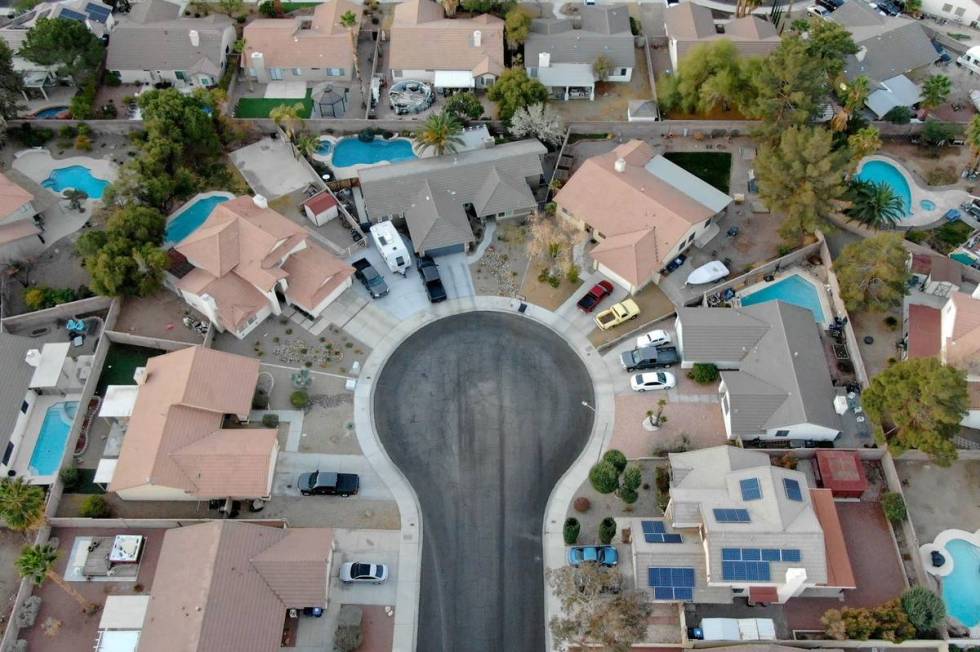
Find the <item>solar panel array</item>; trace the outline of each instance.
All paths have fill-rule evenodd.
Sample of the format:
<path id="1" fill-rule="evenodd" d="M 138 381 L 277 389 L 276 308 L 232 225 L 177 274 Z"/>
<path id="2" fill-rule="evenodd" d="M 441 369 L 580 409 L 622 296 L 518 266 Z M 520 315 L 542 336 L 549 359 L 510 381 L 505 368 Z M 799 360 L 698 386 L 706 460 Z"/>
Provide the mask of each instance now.
<path id="1" fill-rule="evenodd" d="M 655 600 L 668 600 L 689 601 L 693 600 L 693 590 L 695 585 L 694 568 L 649 567 L 648 572 L 648 583 L 653 588 Z"/>
<path id="2" fill-rule="evenodd" d="M 682 536 L 678 534 L 667 533 L 663 521 L 641 521 L 645 541 L 648 543 L 682 543 Z"/>
<path id="3" fill-rule="evenodd" d="M 761 486 L 757 478 L 740 479 L 740 487 L 743 500 L 747 501 L 758 500 L 762 498 Z"/>
<path id="4" fill-rule="evenodd" d="M 800 562 L 802 557 L 800 549 L 748 548 L 722 548 L 722 576 L 725 581 L 769 581 L 771 577 L 770 562 Z"/>
<path id="5" fill-rule="evenodd" d="M 800 485 L 798 481 L 794 479 L 784 478 L 783 481 L 785 491 L 788 498 L 793 501 L 802 502 L 803 499 Z"/>
<path id="6" fill-rule="evenodd" d="M 715 519 L 719 522 L 724 523 L 747 523 L 751 520 L 747 509 L 727 509 L 715 508 L 713 511 Z"/>
<path id="7" fill-rule="evenodd" d="M 105 23 L 112 11 L 106 7 L 90 3 L 86 3 L 85 10 L 89 17 L 101 23 Z"/>
<path id="8" fill-rule="evenodd" d="M 62 9 L 59 15 L 59 18 L 62 18 L 80 22 L 84 22 L 87 17 L 80 13 L 70 9 Z"/>

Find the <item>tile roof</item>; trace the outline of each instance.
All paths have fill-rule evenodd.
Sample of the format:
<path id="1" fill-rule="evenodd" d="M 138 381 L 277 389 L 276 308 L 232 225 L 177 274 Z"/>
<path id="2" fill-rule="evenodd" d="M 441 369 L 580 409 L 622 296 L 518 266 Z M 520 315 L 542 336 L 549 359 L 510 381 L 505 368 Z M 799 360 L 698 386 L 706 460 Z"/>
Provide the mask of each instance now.
<path id="1" fill-rule="evenodd" d="M 347 0 L 329 0 L 315 8 L 312 16 L 276 19 L 258 19 L 247 24 L 243 31 L 246 47 L 242 60 L 244 66 L 248 66 L 253 53 L 262 53 L 265 67 L 296 68 L 342 68 L 348 72 L 352 70 L 352 51 L 350 33 L 340 23 L 340 17 L 350 10 L 360 18 L 361 7 Z"/>
<path id="2" fill-rule="evenodd" d="M 910 304 L 908 307 L 909 317 L 908 349 L 908 358 L 934 357 L 939 355 L 941 350 L 941 310 L 920 304 Z"/>
<path id="3" fill-rule="evenodd" d="M 282 629 L 288 608 L 325 607 L 333 544 L 333 530 L 318 528 L 285 529 L 232 521 L 214 521 L 168 530 L 164 538 L 140 639 L 140 652 L 272 652 L 280 649 Z"/>
<path id="4" fill-rule="evenodd" d="M 336 199 L 332 196 L 330 192 L 324 191 L 316 195 L 305 201 L 304 205 L 312 210 L 314 214 L 319 214 L 324 212 L 333 207 L 338 205 Z"/>
<path id="5" fill-rule="evenodd" d="M 952 333 L 943 347 L 945 355 L 945 363 L 964 367 L 968 372 L 977 373 L 980 368 L 980 299 L 975 299 L 971 295 L 957 291 L 951 294 L 949 301 L 942 311 L 944 320 L 951 304 L 955 309 L 955 320 L 948 331 L 944 323 L 943 332 Z"/>
<path id="6" fill-rule="evenodd" d="M 864 2 L 847 2 L 831 14 L 830 19 L 840 24 L 850 32 L 856 45 L 864 50 L 857 55 L 848 55 L 845 70 L 847 76 L 852 79 L 861 75 L 867 76 L 874 82 L 880 82 L 927 65 L 937 60 L 939 55 L 922 27 L 915 21 L 906 17 L 896 17 L 882 16 Z"/>
<path id="7" fill-rule="evenodd" d="M 0 245 L 4 245 L 19 240 L 29 237 L 39 235 L 41 231 L 32 220 L 19 220 L 5 224 L 0 224 Z"/>
<path id="8" fill-rule="evenodd" d="M 396 5 L 394 13 L 394 22 L 389 31 L 389 68 L 397 70 L 469 70 L 475 75 L 486 73 L 500 74 L 504 66 L 504 24 L 501 19 L 488 15 L 481 15 L 471 19 L 446 19 L 441 6 L 432 0 L 407 0 Z M 476 40 L 477 31 L 480 35 L 478 46 Z"/>
<path id="9" fill-rule="evenodd" d="M 176 70 L 214 75 L 220 75 L 226 55 L 223 44 L 230 30 L 230 40 L 234 40 L 233 21 L 228 17 L 215 14 L 204 18 L 174 18 L 163 20 L 155 20 L 156 16 L 148 16 L 149 22 L 139 22 L 131 18 L 121 20 L 113 31 L 107 50 L 106 68 L 110 70 Z M 199 40 L 195 47 L 191 40 L 191 32 L 196 32 Z"/>
<path id="10" fill-rule="evenodd" d="M 853 492 L 862 492 L 869 486 L 860 455 L 855 451 L 817 449 L 816 454 L 817 462 L 823 487 L 832 491 Z"/>
<path id="11" fill-rule="evenodd" d="M 0 173 L 0 221 L 18 211 L 34 199 L 33 194 L 24 189 L 5 175 Z"/>
<path id="12" fill-rule="evenodd" d="M 665 8 L 664 19 L 668 38 L 676 40 L 676 49 L 678 61 L 682 61 L 685 55 L 700 44 L 724 39 L 732 43 L 741 56 L 764 56 L 777 48 L 780 42 L 780 37 L 771 23 L 755 15 L 750 15 L 734 19 L 724 25 L 724 32 L 718 32 L 711 10 L 707 7 L 693 2 L 685 2 Z"/>
<path id="13" fill-rule="evenodd" d="M 551 64 L 578 63 L 592 65 L 600 54 L 608 57 L 616 67 L 633 67 L 635 63 L 634 38 L 630 29 L 628 7 L 624 4 L 597 6 L 581 6 L 577 17 L 544 18 L 532 20 L 532 28 L 524 45 L 527 66 L 537 66 L 540 52 L 549 52 Z"/>
<path id="14" fill-rule="evenodd" d="M 283 265 L 283 269 L 288 275 L 289 282 L 286 294 L 289 300 L 297 304 L 308 312 L 313 312 L 325 299 L 354 274 L 355 269 L 336 256 L 317 246 L 309 246 L 291 255 Z"/>
<path id="15" fill-rule="evenodd" d="M 832 492 L 828 489 L 810 489 L 810 495 L 813 507 L 823 531 L 827 564 L 827 578 L 824 584 L 829 587 L 856 588 L 857 586 L 842 528 Z"/>
<path id="16" fill-rule="evenodd" d="M 176 488 L 201 498 L 234 495 L 249 497 L 267 495 L 269 468 L 277 447 L 275 429 L 222 429 L 224 414 L 248 416 L 259 370 L 258 360 L 195 346 L 151 358 L 139 388 L 110 489 L 115 492 L 149 485 Z M 241 489 L 241 493 L 230 492 L 228 488 Z"/>

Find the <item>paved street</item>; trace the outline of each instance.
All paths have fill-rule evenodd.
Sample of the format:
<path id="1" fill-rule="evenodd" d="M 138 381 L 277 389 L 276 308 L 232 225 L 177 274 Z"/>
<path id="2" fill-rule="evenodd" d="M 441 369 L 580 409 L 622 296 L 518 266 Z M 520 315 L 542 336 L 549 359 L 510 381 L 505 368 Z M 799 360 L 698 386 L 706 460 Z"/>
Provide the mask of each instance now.
<path id="1" fill-rule="evenodd" d="M 421 505 L 423 525 L 422 576 L 417 649 L 429 651 L 538 650 L 545 648 L 541 547 L 543 512 L 551 489 L 582 449 L 590 431 L 593 413 L 580 402 L 593 400 L 592 383 L 584 364 L 560 338 L 528 318 L 478 311 L 442 319 L 416 332 L 395 351 L 378 377 L 374 400 L 375 420 L 382 444 L 415 489 Z"/>

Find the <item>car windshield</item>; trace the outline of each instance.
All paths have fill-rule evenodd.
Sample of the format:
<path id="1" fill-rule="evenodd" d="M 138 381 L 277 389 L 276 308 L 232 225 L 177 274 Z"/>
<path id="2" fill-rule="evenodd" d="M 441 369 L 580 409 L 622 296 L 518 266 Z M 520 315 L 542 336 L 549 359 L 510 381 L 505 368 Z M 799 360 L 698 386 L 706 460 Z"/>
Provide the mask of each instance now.
<path id="1" fill-rule="evenodd" d="M 315 487 L 319 476 L 319 471 L 316 471 L 309 475 L 309 480 L 308 487 Z"/>
<path id="2" fill-rule="evenodd" d="M 351 569 L 351 576 L 355 578 L 366 577 L 370 576 L 370 565 L 362 563 L 354 563 Z"/>
<path id="3" fill-rule="evenodd" d="M 656 381 L 662 384 L 666 384 L 666 376 L 663 372 L 658 372 L 656 375 Z"/>

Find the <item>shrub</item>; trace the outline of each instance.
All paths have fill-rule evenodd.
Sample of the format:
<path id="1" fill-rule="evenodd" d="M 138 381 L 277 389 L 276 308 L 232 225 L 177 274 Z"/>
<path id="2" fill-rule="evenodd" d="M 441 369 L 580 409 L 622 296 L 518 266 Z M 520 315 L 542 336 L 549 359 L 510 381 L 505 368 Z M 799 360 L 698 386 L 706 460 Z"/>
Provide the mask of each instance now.
<path id="1" fill-rule="evenodd" d="M 75 148 L 81 151 L 92 151 L 92 141 L 90 137 L 86 135 L 80 134 L 75 138 L 74 145 Z"/>
<path id="2" fill-rule="evenodd" d="M 885 325 L 891 330 L 895 330 L 897 328 L 898 322 L 897 318 L 893 315 L 889 315 L 883 320 Z"/>
<path id="3" fill-rule="evenodd" d="M 908 124 L 913 116 L 912 110 L 905 106 L 896 106 L 884 115 L 884 120 L 891 122 L 894 124 Z"/>
<path id="4" fill-rule="evenodd" d="M 656 497 L 657 504 L 661 511 L 665 511 L 669 501 L 669 495 L 670 479 L 669 470 L 664 466 L 658 466 L 656 472 L 656 488 L 657 492 Z"/>
<path id="5" fill-rule="evenodd" d="M 69 142 L 73 140 L 77 135 L 78 131 L 76 127 L 70 125 L 66 125 L 61 128 L 58 133 L 59 139 L 65 141 Z"/>
<path id="6" fill-rule="evenodd" d="M 566 545 L 575 545 L 577 542 L 581 527 L 580 523 L 575 517 L 570 517 L 565 520 L 563 531 L 563 537 Z"/>
<path id="7" fill-rule="evenodd" d="M 928 234 L 924 231 L 920 231 L 910 230 L 905 233 L 905 239 L 911 242 L 918 244 L 923 242 L 928 239 Z"/>
<path id="8" fill-rule="evenodd" d="M 96 80 L 91 78 L 82 84 L 79 90 L 72 99 L 70 103 L 70 111 L 73 118 L 77 120 L 82 120 L 94 117 L 94 108 L 98 87 Z"/>
<path id="9" fill-rule="evenodd" d="M 111 514 L 111 509 L 105 497 L 97 494 L 88 496 L 83 502 L 80 509 L 81 516 L 85 518 L 108 518 Z"/>
<path id="10" fill-rule="evenodd" d="M 70 492 L 77 488 L 81 480 L 81 476 L 79 470 L 74 467 L 66 467 L 60 471 L 59 476 L 63 484 L 65 492 Z"/>
<path id="11" fill-rule="evenodd" d="M 38 128 L 33 128 L 30 122 L 23 122 L 18 130 L 14 130 L 10 133 L 11 137 L 28 147 L 38 147 L 42 146 L 51 140 L 54 136 L 54 130 L 42 127 Z"/>
<path id="12" fill-rule="evenodd" d="M 556 288 L 560 287 L 561 282 L 561 278 L 556 275 L 549 275 L 548 279 L 548 283 L 551 287 Z"/>
<path id="13" fill-rule="evenodd" d="M 261 422 L 263 426 L 267 428 L 277 428 L 279 424 L 279 418 L 277 414 L 266 414 L 262 416 Z"/>
<path id="14" fill-rule="evenodd" d="M 263 16 L 267 18 L 275 18 L 277 14 L 274 3 L 270 0 L 265 0 L 264 2 L 260 3 L 258 7 L 259 13 Z"/>
<path id="15" fill-rule="evenodd" d="M 575 510 L 580 513 L 584 513 L 588 511 L 591 506 L 591 501 L 586 497 L 582 496 L 575 499 L 573 505 Z"/>
<path id="16" fill-rule="evenodd" d="M 625 456 L 621 451 L 615 449 L 611 449 L 605 453 L 602 460 L 611 464 L 616 468 L 617 474 L 622 473 L 627 465 L 627 460 Z"/>
<path id="17" fill-rule="evenodd" d="M 904 592 L 900 599 L 902 607 L 906 613 L 910 621 L 920 634 L 927 635 L 937 630 L 944 621 L 946 616 L 945 602 L 933 592 L 922 586 L 914 586 Z"/>
<path id="18" fill-rule="evenodd" d="M 309 403 L 309 397 L 308 393 L 302 390 L 297 390 L 291 394 L 290 399 L 292 406 L 298 409 L 302 409 L 308 407 Z"/>
<path id="19" fill-rule="evenodd" d="M 269 398 L 267 393 L 263 390 L 257 389 L 253 396 L 252 403 L 252 408 L 258 410 L 263 410 L 268 409 L 269 403 Z"/>
<path id="20" fill-rule="evenodd" d="M 854 608 L 846 607 L 840 610 L 834 609 L 828 610 L 821 619 L 830 638 L 837 640 L 859 640 L 880 639 L 898 643 L 913 637 L 916 632 L 899 600 L 895 599 L 872 608 Z"/>
<path id="21" fill-rule="evenodd" d="M 699 384 L 709 384 L 715 382 L 719 379 L 719 372 L 717 366 L 710 363 L 696 363 L 688 375 L 693 381 Z"/>
<path id="22" fill-rule="evenodd" d="M 620 487 L 618 494 L 625 504 L 632 504 L 636 502 L 638 498 L 638 494 L 636 490 L 628 487 Z"/>
<path id="23" fill-rule="evenodd" d="M 600 522 L 598 532 L 599 540 L 601 544 L 606 545 L 610 544 L 616 534 L 617 525 L 614 519 L 610 517 L 606 517 Z"/>
<path id="24" fill-rule="evenodd" d="M 567 272 L 567 278 L 570 283 L 574 284 L 578 284 L 581 280 L 579 267 L 576 265 L 572 265 Z"/>
<path id="25" fill-rule="evenodd" d="M 596 491 L 602 494 L 609 494 L 616 490 L 619 486 L 619 473 L 615 466 L 605 460 L 594 465 L 589 472 L 589 479 L 592 486 Z"/>
<path id="26" fill-rule="evenodd" d="M 107 86 L 112 87 L 117 87 L 121 85 L 121 76 L 119 71 L 112 70 L 107 72 L 105 76 L 105 82 Z"/>
<path id="27" fill-rule="evenodd" d="M 625 469 L 622 476 L 622 487 L 636 491 L 642 483 L 642 470 L 637 466 L 633 465 Z"/>
<path id="28" fill-rule="evenodd" d="M 887 519 L 894 524 L 899 524 L 907 518 L 907 509 L 901 494 L 894 492 L 887 492 L 882 497 L 882 508 Z"/>

